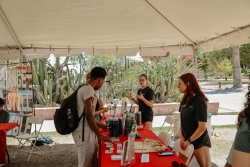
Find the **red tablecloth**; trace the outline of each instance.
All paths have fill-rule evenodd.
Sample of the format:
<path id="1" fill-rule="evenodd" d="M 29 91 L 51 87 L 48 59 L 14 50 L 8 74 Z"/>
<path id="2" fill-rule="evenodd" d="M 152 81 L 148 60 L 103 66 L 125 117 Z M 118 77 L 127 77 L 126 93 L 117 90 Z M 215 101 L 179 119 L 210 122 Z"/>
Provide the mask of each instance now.
<path id="1" fill-rule="evenodd" d="M 180 163 L 184 163 L 179 158 L 177 155 L 169 156 L 158 156 L 158 154 L 156 153 L 148 153 L 149 155 L 149 159 L 150 159 L 149 163 L 141 163 L 141 154 L 136 154 L 136 164 L 133 166 L 138 167 L 172 167 L 171 163 L 172 161 L 176 161 Z M 113 154 L 105 154 L 105 150 L 110 148 L 106 148 L 104 141 L 99 141 L 99 166 L 102 167 L 117 167 L 121 166 L 121 161 L 111 161 L 111 155 L 117 155 L 116 150 L 117 152 L 117 148 L 116 144 L 113 144 L 114 148 Z M 157 136 L 155 135 L 153 131 L 148 130 L 147 129 L 145 138 L 157 139 L 159 140 Z M 128 139 L 126 136 L 120 135 L 120 142 L 122 143 Z M 138 130 L 139 134 L 142 136 L 144 136 L 144 134 L 143 130 Z M 140 138 L 142 139 L 137 139 L 134 141 L 141 141 L 144 139 Z M 108 135 L 108 132 L 101 132 L 104 134 Z M 166 152 L 170 152 L 171 150 L 168 148 L 166 151 Z"/>
<path id="2" fill-rule="evenodd" d="M 5 156 L 6 150 L 6 135 L 7 131 L 8 131 L 16 127 L 17 126 L 19 125 L 16 123 L 0 123 L 0 164 L 5 164 L 6 162 L 6 156 L 5 158 L 6 154 Z"/>

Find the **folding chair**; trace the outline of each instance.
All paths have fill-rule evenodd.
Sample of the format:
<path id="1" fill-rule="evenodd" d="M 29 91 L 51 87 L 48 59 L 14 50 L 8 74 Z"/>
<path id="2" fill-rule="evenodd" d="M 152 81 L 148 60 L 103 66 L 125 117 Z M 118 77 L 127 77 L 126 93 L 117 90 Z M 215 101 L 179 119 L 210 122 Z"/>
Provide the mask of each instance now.
<path id="1" fill-rule="evenodd" d="M 24 134 L 19 135 L 15 137 L 19 142 L 19 143 L 18 147 L 14 156 L 14 159 L 16 156 L 18 151 L 22 151 L 18 149 L 22 148 L 20 147 L 24 147 L 28 150 L 27 151 L 25 151 L 29 153 L 28 162 L 32 154 L 37 154 L 44 155 L 44 153 L 36 146 L 36 142 L 43 124 L 44 120 L 44 118 L 40 117 L 32 116 L 34 117 L 27 117 L 25 129 Z M 30 127 L 30 123 L 31 124 L 35 126 L 40 125 L 40 129 L 33 134 L 31 134 L 27 133 L 27 131 Z M 32 148 L 31 149 L 29 148 L 25 145 L 27 142 L 30 143 Z M 39 150 L 35 152 L 34 150 L 34 146 L 37 149 Z M 31 141 L 34 140 L 34 142 Z"/>
<path id="2" fill-rule="evenodd" d="M 173 140 L 175 138 L 179 130 L 181 125 L 181 121 L 177 121 L 176 125 L 174 129 L 171 134 L 171 137 L 174 132 L 174 134 L 172 138 Z"/>
<path id="3" fill-rule="evenodd" d="M 169 133 L 162 131 L 161 131 L 158 136 L 159 139 L 167 146 L 168 146 L 171 139 L 171 135 Z"/>
<path id="4" fill-rule="evenodd" d="M 171 128 L 174 122 L 174 117 L 171 115 L 167 115 L 165 118 L 164 122 L 163 123 L 162 127 L 161 127 L 159 132 L 161 132 L 161 130 L 166 122 L 167 123 L 170 125 L 167 131 L 168 133 Z M 172 133 L 171 132 L 171 134 L 172 134 Z"/>
<path id="5" fill-rule="evenodd" d="M 180 153 L 184 155 L 187 159 L 187 161 L 183 163 L 188 164 L 190 160 L 190 158 L 191 158 L 194 151 L 194 148 L 193 144 L 188 145 L 185 150 L 182 150 L 180 146 L 180 139 L 179 139 L 177 140 L 176 140 L 174 145 L 173 148 L 176 152 L 177 150 L 176 154 L 178 151 L 178 155 Z"/>
<path id="6" fill-rule="evenodd" d="M 180 128 L 181 124 L 180 120 L 179 122 L 178 120 L 174 129 L 170 135 L 171 135 L 171 141 L 169 142 L 169 146 L 172 148 L 173 147 L 175 143 L 174 140 Z M 172 137 L 173 132 L 174 134 Z"/>

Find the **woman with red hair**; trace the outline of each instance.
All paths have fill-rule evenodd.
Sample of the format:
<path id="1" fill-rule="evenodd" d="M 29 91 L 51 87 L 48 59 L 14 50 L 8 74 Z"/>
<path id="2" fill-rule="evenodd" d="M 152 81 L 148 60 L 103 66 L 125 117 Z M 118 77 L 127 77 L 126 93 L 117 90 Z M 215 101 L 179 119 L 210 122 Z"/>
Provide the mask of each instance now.
<path id="1" fill-rule="evenodd" d="M 180 103 L 180 108 L 179 108 L 181 119 L 181 137 L 180 146 L 184 151 L 189 144 L 194 144 L 194 152 L 192 158 L 195 156 L 198 162 L 201 167 L 211 167 L 211 161 L 209 151 L 211 144 L 210 140 L 206 126 L 207 118 L 207 105 L 208 99 L 201 90 L 199 85 L 194 75 L 190 73 L 187 73 L 180 76 L 179 79 L 178 87 L 181 93 L 185 94 L 184 95 Z M 184 156 L 180 152 L 179 156 L 184 162 L 188 159 Z"/>

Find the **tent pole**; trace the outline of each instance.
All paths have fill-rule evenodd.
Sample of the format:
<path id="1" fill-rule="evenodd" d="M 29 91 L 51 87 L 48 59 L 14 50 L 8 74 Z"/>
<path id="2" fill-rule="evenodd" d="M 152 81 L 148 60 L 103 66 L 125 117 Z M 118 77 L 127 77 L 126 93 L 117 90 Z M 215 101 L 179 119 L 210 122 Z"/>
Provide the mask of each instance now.
<path id="1" fill-rule="evenodd" d="M 194 73 L 196 77 L 196 79 L 198 74 L 197 69 L 197 50 L 195 46 L 193 46 L 193 53 L 195 61 L 194 72 Z"/>
<path id="2" fill-rule="evenodd" d="M 24 62 L 24 58 L 23 57 L 21 49 L 20 51 L 20 62 Z"/>
<path id="3" fill-rule="evenodd" d="M 16 35 L 13 30 L 13 29 L 9 23 L 1 8 L 1 5 L 0 7 L 0 13 L 2 16 L 2 17 L 6 24 L 11 33 L 16 41 L 18 45 L 20 50 L 22 51 L 22 48 L 20 43 Z"/>

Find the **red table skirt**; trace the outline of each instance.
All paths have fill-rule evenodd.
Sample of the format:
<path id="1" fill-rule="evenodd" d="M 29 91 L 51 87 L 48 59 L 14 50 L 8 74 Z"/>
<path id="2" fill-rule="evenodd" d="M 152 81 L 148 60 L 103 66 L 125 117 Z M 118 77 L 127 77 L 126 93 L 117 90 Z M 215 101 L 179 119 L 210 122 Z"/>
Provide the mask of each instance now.
<path id="1" fill-rule="evenodd" d="M 172 166 L 171 162 L 176 161 L 180 163 L 183 163 L 181 159 L 176 155 L 175 154 L 172 156 L 158 156 L 158 153 L 154 152 L 155 153 L 146 153 L 149 154 L 149 162 L 147 163 L 141 163 L 141 155 L 143 154 L 137 153 L 135 154 L 136 158 L 136 164 L 135 164 L 132 166 L 139 167 L 172 167 Z M 105 151 L 106 150 L 110 148 L 106 148 L 104 141 L 100 141 L 99 139 L 99 167 L 117 167 L 121 166 L 121 162 L 120 160 L 116 161 L 111 161 L 111 155 L 117 155 L 116 150 L 117 152 L 117 148 L 116 144 L 113 143 L 114 149 L 113 154 L 106 154 Z M 153 131 L 148 130 L 147 129 L 145 138 L 157 139 L 159 140 L 157 136 L 155 135 Z M 128 137 L 121 135 L 120 136 L 120 142 L 122 143 L 128 139 Z M 139 133 L 143 138 L 144 134 L 143 130 L 138 130 Z M 142 137 L 141 139 L 137 139 L 134 141 L 143 141 Z M 108 132 L 100 132 L 106 135 L 108 135 Z M 170 152 L 171 150 L 169 148 L 165 151 L 167 152 Z"/>
<path id="2" fill-rule="evenodd" d="M 17 126 L 19 125 L 16 123 L 0 123 L 0 164 L 5 164 L 6 162 L 6 156 L 5 158 L 6 154 L 5 156 L 6 150 L 6 135 L 7 131 L 8 131 L 16 127 Z"/>

